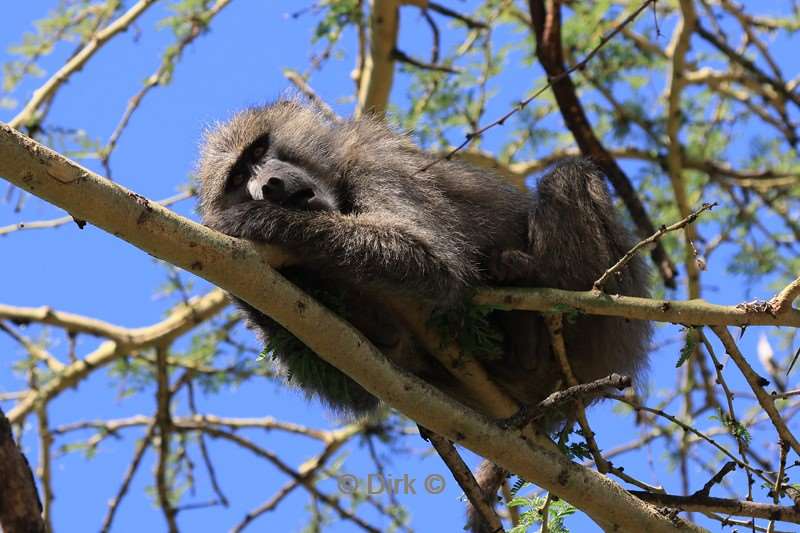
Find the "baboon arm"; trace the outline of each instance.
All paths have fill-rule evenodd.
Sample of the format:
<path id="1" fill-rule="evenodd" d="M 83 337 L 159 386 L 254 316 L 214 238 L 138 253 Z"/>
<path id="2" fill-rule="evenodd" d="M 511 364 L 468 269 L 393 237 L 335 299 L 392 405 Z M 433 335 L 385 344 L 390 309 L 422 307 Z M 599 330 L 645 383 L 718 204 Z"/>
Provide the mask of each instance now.
<path id="1" fill-rule="evenodd" d="M 434 234 L 427 235 L 413 224 L 384 211 L 353 214 L 291 210 L 271 204 L 267 206 L 262 202 L 252 201 L 236 205 L 224 211 L 215 225 L 224 232 L 241 238 L 284 246 L 296 252 L 308 267 L 323 266 L 339 270 L 328 274 L 345 276 L 359 281 L 395 285 L 409 291 L 419 290 L 430 296 L 445 296 L 466 286 L 475 275 L 470 265 L 465 265 L 457 250 L 440 245 L 448 241 Z"/>

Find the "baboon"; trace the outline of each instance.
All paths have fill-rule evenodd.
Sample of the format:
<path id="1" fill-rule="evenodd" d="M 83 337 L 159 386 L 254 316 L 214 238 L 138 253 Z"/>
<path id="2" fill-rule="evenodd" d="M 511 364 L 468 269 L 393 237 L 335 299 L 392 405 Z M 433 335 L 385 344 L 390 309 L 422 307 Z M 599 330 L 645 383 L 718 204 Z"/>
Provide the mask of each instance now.
<path id="1" fill-rule="evenodd" d="M 461 310 L 471 289 L 483 285 L 524 286 L 584 290 L 633 245 L 632 236 L 619 221 L 602 176 L 590 162 L 580 159 L 565 160 L 541 178 L 532 193 L 512 186 L 492 172 L 457 160 L 441 160 L 415 146 L 407 135 L 397 134 L 382 122 L 370 117 L 333 121 L 311 106 L 292 99 L 244 110 L 206 134 L 198 167 L 201 215 L 207 226 L 232 236 L 284 246 L 298 257 L 301 263 L 284 271 L 285 276 L 341 313 L 396 364 L 446 390 L 454 379 L 403 327 L 402 320 L 382 303 L 388 295 L 398 294 L 427 299 L 446 310 Z M 493 380 L 522 405 L 534 405 L 554 390 L 562 376 L 551 350 L 549 336 L 539 313 L 520 311 L 493 311 L 486 321 L 502 335 L 499 353 L 481 360 Z M 650 329 L 648 323 L 620 318 L 581 315 L 564 321 L 564 339 L 574 373 L 583 383 L 617 372 L 636 378 L 644 366 Z M 279 325 L 245 303 L 239 302 L 250 322 L 299 387 L 341 411 L 358 414 L 372 410 L 378 402 L 360 386 L 310 352 Z M 647 278 L 642 261 L 636 257 L 605 288 L 610 292 L 633 296 L 647 296 Z M 475 405 L 476 398 L 456 397 L 465 404 Z"/>

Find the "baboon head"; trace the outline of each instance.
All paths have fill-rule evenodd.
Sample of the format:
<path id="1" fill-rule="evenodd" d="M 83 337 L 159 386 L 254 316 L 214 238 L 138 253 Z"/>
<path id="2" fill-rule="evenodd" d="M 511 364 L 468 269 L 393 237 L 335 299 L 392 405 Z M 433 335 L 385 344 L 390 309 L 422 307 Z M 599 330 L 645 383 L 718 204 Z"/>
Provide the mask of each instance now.
<path id="1" fill-rule="evenodd" d="M 294 209 L 320 211 L 339 211 L 339 202 L 335 193 L 335 180 L 342 171 L 331 156 L 333 142 L 331 125 L 321 114 L 311 108 L 290 100 L 262 107 L 254 107 L 238 113 L 227 123 L 219 125 L 206 134 L 197 173 L 201 184 L 200 210 L 206 224 L 214 228 L 215 217 L 218 213 L 234 205 L 249 201 L 264 201 Z"/>

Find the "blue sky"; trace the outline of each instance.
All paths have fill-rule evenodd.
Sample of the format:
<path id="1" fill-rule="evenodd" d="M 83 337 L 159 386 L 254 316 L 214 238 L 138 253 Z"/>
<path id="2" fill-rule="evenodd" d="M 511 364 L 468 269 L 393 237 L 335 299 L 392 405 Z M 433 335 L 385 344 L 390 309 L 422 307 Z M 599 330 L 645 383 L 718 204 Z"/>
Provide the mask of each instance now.
<path id="1" fill-rule="evenodd" d="M 203 129 L 238 109 L 278 97 L 288 86 L 281 72 L 286 66 L 304 70 L 311 54 L 309 42 L 314 20 L 307 16 L 295 19 L 284 15 L 306 4 L 292 1 L 263 2 L 235 1 L 214 22 L 213 29 L 187 50 L 170 86 L 153 91 L 135 116 L 111 159 L 116 181 L 154 200 L 174 194 L 191 173 Z M 167 268 L 142 252 L 89 225 L 83 230 L 70 225 L 54 230 L 17 232 L 0 240 L 0 302 L 19 306 L 50 306 L 129 326 L 144 326 L 158 321 L 176 298 L 157 298 L 157 288 L 165 282 Z M 152 30 L 166 13 L 160 3 L 139 20 L 142 33 L 128 32 L 102 51 L 57 95 L 48 123 L 80 128 L 102 141 L 112 132 L 130 96 L 157 67 L 162 52 L 173 41 L 169 30 Z M 98 529 L 107 501 L 119 483 L 141 430 L 127 430 L 124 440 L 108 439 L 92 462 L 75 453 L 58 460 L 55 475 L 55 526 L 61 531 L 89 531 Z M 225 493 L 233 503 L 227 510 L 217 507 L 180 513 L 180 522 L 186 531 L 226 531 L 248 511 L 274 492 L 286 480 L 266 464 L 223 443 L 210 442 Z M 231 416 L 271 416 L 312 425 L 328 425 L 332 417 L 297 393 L 258 382 L 200 399 L 200 410 Z M 52 403 L 51 418 L 55 424 L 90 418 L 117 417 L 153 412 L 152 395 L 147 393 L 122 401 L 101 372 Z M 406 472 L 421 479 L 430 473 L 445 475 L 448 489 L 440 495 L 400 496 L 412 514 L 417 531 L 426 531 L 443 520 L 460 520 L 463 504 L 454 482 L 435 456 L 404 464 L 405 455 L 388 468 L 396 478 Z M 153 454 L 149 455 L 117 517 L 115 531 L 162 530 L 164 520 L 143 491 L 152 483 Z M 0 19 L 0 63 L 10 59 L 5 48 L 20 41 L 22 32 L 31 30 L 31 21 L 44 16 L 56 1 L 8 2 Z M 340 113 L 349 114 L 352 106 L 342 98 L 352 94 L 353 83 L 348 76 L 354 58 L 349 56 L 312 78 L 313 87 Z M 717 303 L 731 303 L 772 294 L 763 286 L 747 286 L 724 272 L 721 261 L 704 276 L 712 290 L 705 297 Z M 643 453 L 623 461 L 626 471 L 650 483 L 673 479 L 658 442 Z M 608 449 L 636 435 L 629 418 L 613 416 L 608 405 L 595 409 L 591 417 L 604 448 Z M 306 496 L 300 490 L 276 511 L 253 526 L 254 531 L 293 531 L 301 528 Z M 276 433 L 251 433 L 252 437 L 280 454 L 289 464 L 298 465 L 319 448 L 305 440 Z M 654 354 L 650 378 L 653 388 L 668 390 L 675 386 L 674 367 L 679 345 L 672 344 Z M 0 225 L 59 216 L 62 212 L 36 199 L 29 199 L 21 213 L 13 213 L 13 204 L 0 204 Z M 12 363 L 23 354 L 6 336 L 0 336 L 0 390 L 16 390 L 24 386 L 11 372 Z M 413 9 L 405 9 L 401 44 L 407 52 L 425 48 L 427 33 Z M 500 112 L 528 89 L 534 76 L 507 77 L 491 110 Z M 364 448 L 350 447 L 346 470 L 362 476 L 371 471 Z M 63 45 L 41 63 L 49 74 L 66 59 L 72 48 Z M 23 102 L 43 80 L 27 79 L 12 96 Z M 414 435 L 398 443 L 422 454 L 428 446 Z M 197 495 L 187 501 L 204 501 L 213 497 L 207 482 L 202 478 Z M 788 51 L 780 56 L 789 74 L 797 73 L 798 61 Z M 657 341 L 678 336 L 678 327 L 660 328 Z M 179 213 L 196 218 L 191 200 L 174 207 Z M 79 354 L 90 351 L 97 341 L 79 337 Z M 695 468 L 692 473 L 695 490 L 708 478 L 707 474 Z M 586 519 L 572 520 L 574 531 L 593 531 Z M 752 352 L 758 332 L 750 331 L 742 347 Z M 27 437 L 23 442 L 32 459 L 36 457 L 36 440 Z M 400 78 L 393 94 L 402 99 L 404 80 Z M 0 109 L 0 120 L 9 120 L 16 111 Z M 329 531 L 352 531 L 351 525 L 339 523 Z M 66 350 L 62 340 L 52 349 L 62 357 Z M 208 284 L 195 278 L 195 291 L 202 292 Z M 343 49 L 352 50 L 353 35 L 347 35 Z M 101 172 L 95 161 L 84 160 L 86 166 Z M 335 494 L 332 480 L 320 487 Z M 0 202 L 6 192 L 0 181 Z"/>

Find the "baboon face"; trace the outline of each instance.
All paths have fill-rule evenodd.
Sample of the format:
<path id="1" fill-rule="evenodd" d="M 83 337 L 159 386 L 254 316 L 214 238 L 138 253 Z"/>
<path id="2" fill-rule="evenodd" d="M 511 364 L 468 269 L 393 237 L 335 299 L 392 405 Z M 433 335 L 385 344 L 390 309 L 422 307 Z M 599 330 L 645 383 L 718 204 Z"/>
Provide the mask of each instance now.
<path id="1" fill-rule="evenodd" d="M 335 193 L 335 181 L 342 170 L 331 162 L 331 124 L 314 111 L 291 101 L 283 101 L 269 106 L 249 109 L 237 114 L 227 123 L 219 126 L 206 136 L 197 173 L 201 183 L 201 212 L 207 224 L 214 228 L 215 216 L 231 206 L 250 201 L 261 201 L 292 209 L 319 211 L 339 211 L 339 202 Z"/>

